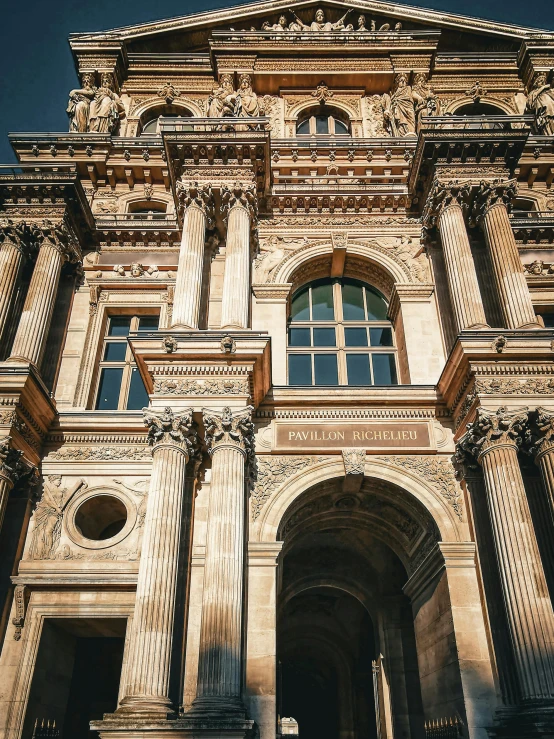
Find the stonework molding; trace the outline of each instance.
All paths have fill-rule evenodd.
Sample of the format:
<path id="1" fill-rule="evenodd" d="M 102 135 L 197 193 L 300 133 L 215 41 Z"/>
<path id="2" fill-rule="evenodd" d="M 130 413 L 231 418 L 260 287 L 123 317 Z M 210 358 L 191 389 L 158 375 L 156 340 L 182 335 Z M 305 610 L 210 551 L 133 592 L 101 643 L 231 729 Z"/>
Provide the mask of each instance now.
<path id="1" fill-rule="evenodd" d="M 346 448 L 342 450 L 342 454 L 346 475 L 363 475 L 365 470 L 366 450 L 358 448 Z"/>
<path id="2" fill-rule="evenodd" d="M 34 223 L 30 226 L 31 237 L 36 242 L 39 247 L 45 243 L 56 249 L 62 256 L 65 260 L 73 263 L 80 262 L 82 258 L 81 251 L 78 240 L 72 230 L 63 222 L 56 223 L 45 217 L 40 224 Z"/>
<path id="3" fill-rule="evenodd" d="M 459 521 L 463 521 L 463 500 L 461 488 L 457 480 L 454 467 L 450 460 L 445 459 L 434 456 L 397 456 L 393 455 L 388 457 L 378 457 L 372 458 L 410 472 L 417 476 L 423 477 L 452 508 Z"/>
<path id="4" fill-rule="evenodd" d="M 264 455 L 256 455 L 256 477 L 251 493 L 251 515 L 253 523 L 257 520 L 265 504 L 281 485 L 297 473 L 321 461 L 325 457 L 313 456 L 283 455 L 274 456 Z"/>
<path id="5" fill-rule="evenodd" d="M 16 585 L 14 592 L 14 600 L 15 614 L 12 619 L 12 623 L 15 627 L 13 639 L 18 642 L 21 639 L 22 631 L 25 623 L 25 619 L 29 597 L 29 589 L 24 585 Z"/>
<path id="6" fill-rule="evenodd" d="M 146 444 L 142 446 L 67 446 L 48 453 L 48 460 L 64 462 L 99 462 L 104 461 L 108 462 L 113 461 L 151 461 L 151 450 Z"/>
<path id="7" fill-rule="evenodd" d="M 255 184 L 247 184 L 237 181 L 231 186 L 224 185 L 222 189 L 221 198 L 221 213 L 226 220 L 231 209 L 235 207 L 242 207 L 248 212 L 250 219 L 252 229 L 257 226 L 257 219 L 258 209 Z"/>
<path id="8" fill-rule="evenodd" d="M 166 406 L 163 411 L 156 412 L 147 408 L 143 408 L 144 422 L 148 429 L 148 443 L 155 448 L 161 445 L 179 445 L 190 459 L 195 454 L 199 444 L 194 422 L 192 418 L 192 409 L 183 410 L 175 414 L 170 406 Z"/>
<path id="9" fill-rule="evenodd" d="M 512 378 L 507 377 L 503 378 L 487 378 L 477 377 L 475 381 L 475 391 L 479 394 L 492 395 L 490 394 L 509 395 L 550 395 L 554 393 L 554 377 Z"/>
<path id="10" fill-rule="evenodd" d="M 194 395 L 198 396 L 209 395 L 250 395 L 250 390 L 248 378 L 244 378 L 230 379 L 213 379 L 209 378 L 193 379 L 184 379 L 180 380 L 163 378 L 156 378 L 154 382 L 154 393 L 174 395 Z"/>
<path id="11" fill-rule="evenodd" d="M 435 228 L 443 211 L 449 207 L 456 206 L 460 207 L 464 213 L 468 211 L 471 192 L 471 186 L 466 182 L 455 180 L 443 181 L 445 180 L 435 179 L 431 187 L 425 206 L 422 218 L 423 225 L 427 229 Z"/>

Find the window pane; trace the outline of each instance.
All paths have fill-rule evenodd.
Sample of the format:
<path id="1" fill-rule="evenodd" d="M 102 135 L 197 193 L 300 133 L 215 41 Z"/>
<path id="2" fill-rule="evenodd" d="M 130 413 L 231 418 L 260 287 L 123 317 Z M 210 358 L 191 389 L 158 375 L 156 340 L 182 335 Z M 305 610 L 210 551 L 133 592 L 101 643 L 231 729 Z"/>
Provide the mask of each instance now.
<path id="1" fill-rule="evenodd" d="M 372 356 L 374 380 L 374 385 L 396 385 L 397 381 L 395 363 L 393 354 L 373 354 Z"/>
<path id="2" fill-rule="evenodd" d="M 554 313 L 543 313 L 542 315 L 545 327 L 546 328 L 554 328 Z"/>
<path id="3" fill-rule="evenodd" d="M 291 310 L 291 321 L 305 321 L 310 320 L 309 309 L 309 289 L 307 288 L 297 292 L 292 301 Z"/>
<path id="4" fill-rule="evenodd" d="M 315 385 L 338 385 L 338 380 L 337 357 L 335 354 L 315 354 L 314 360 Z"/>
<path id="5" fill-rule="evenodd" d="M 127 404 L 127 410 L 140 410 L 144 407 L 148 406 L 149 402 L 149 398 L 144 385 L 143 381 L 137 368 L 133 366 Z"/>
<path id="6" fill-rule="evenodd" d="M 127 347 L 127 343 L 121 342 L 111 342 L 106 344 L 104 354 L 103 360 L 110 362 L 124 361 L 126 353 Z"/>
<path id="7" fill-rule="evenodd" d="M 368 354 L 347 354 L 346 357 L 347 364 L 348 382 L 349 385 L 371 385 L 371 380 Z"/>
<path id="8" fill-rule="evenodd" d="M 116 410 L 118 407 L 119 397 L 122 380 L 123 368 L 104 368 L 101 372 L 98 395 L 96 405 L 96 409 L 103 410 Z"/>
<path id="9" fill-rule="evenodd" d="M 332 347 L 336 346 L 335 332 L 335 328 L 313 328 L 313 345 L 320 347 Z"/>
<path id="10" fill-rule="evenodd" d="M 324 283 L 312 287 L 312 320 L 334 320 L 333 293 L 333 285 L 330 283 Z"/>
<path id="11" fill-rule="evenodd" d="M 393 346 L 392 336 L 392 332 L 391 328 L 370 328 L 370 340 L 371 346 Z"/>
<path id="12" fill-rule="evenodd" d="M 310 328 L 289 328 L 289 346 L 311 346 Z"/>
<path id="13" fill-rule="evenodd" d="M 289 385 L 312 385 L 311 359 L 311 355 L 307 354 L 291 354 L 288 359 L 289 363 Z"/>
<path id="14" fill-rule="evenodd" d="M 341 121 L 335 118 L 334 122 L 335 126 L 335 133 L 338 134 L 348 134 L 348 129 L 346 125 Z"/>
<path id="15" fill-rule="evenodd" d="M 378 294 L 369 289 L 366 288 L 366 299 L 368 314 L 368 320 L 386 320 L 387 316 L 387 305 L 383 298 Z"/>
<path id="16" fill-rule="evenodd" d="M 327 116 L 316 116 L 316 134 L 329 134 L 329 124 Z"/>
<path id="17" fill-rule="evenodd" d="M 345 328 L 345 345 L 348 347 L 359 347 L 368 345 L 367 336 L 367 332 L 365 328 L 359 327 L 357 328 Z"/>
<path id="18" fill-rule="evenodd" d="M 153 316 L 141 316 L 139 319 L 139 331 L 150 331 L 157 330 L 159 326 L 159 315 Z"/>
<path id="19" fill-rule="evenodd" d="M 129 333 L 131 320 L 131 316 L 112 316 L 109 320 L 109 325 L 108 336 L 127 336 Z"/>
<path id="20" fill-rule="evenodd" d="M 297 127 L 297 134 L 302 135 L 309 134 L 310 132 L 309 127 L 310 129 L 310 121 L 311 120 L 307 119 L 306 120 L 300 123 Z"/>
<path id="21" fill-rule="evenodd" d="M 359 285 L 349 284 L 342 285 L 343 314 L 344 320 L 365 320 L 363 301 L 362 287 Z"/>

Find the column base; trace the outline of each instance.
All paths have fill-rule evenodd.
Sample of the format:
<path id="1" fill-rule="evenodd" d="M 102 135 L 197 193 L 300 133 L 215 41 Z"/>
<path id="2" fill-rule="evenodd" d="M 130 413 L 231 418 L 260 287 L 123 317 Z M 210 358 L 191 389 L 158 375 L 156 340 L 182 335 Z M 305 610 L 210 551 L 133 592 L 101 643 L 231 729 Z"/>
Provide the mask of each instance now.
<path id="1" fill-rule="evenodd" d="M 193 701 L 192 708 L 186 713 L 186 717 L 194 720 L 210 719 L 218 720 L 237 719 L 246 720 L 246 709 L 243 702 L 240 698 L 226 697 L 217 697 L 207 696 L 198 698 Z"/>
<path id="2" fill-rule="evenodd" d="M 544 328 L 540 323 L 536 322 L 530 322 L 521 325 L 516 328 L 516 330 L 529 329 L 530 329 L 537 330 L 535 329 L 543 330 Z"/>
<path id="3" fill-rule="evenodd" d="M 491 739 L 554 739 L 554 701 L 536 701 L 524 705 L 509 707 L 504 707 L 497 710 L 495 718 L 495 725 L 488 730 Z"/>
<path id="4" fill-rule="evenodd" d="M 103 721 L 94 721 L 90 723 L 91 730 L 99 732 L 100 739 L 200 739 L 245 739 L 254 735 L 254 721 L 238 719 L 226 719 L 190 718 L 186 715 L 172 720 L 141 718 L 137 716 L 123 717 L 120 713 L 114 714 L 105 714 Z"/>
<path id="5" fill-rule="evenodd" d="M 172 708 L 171 703 L 165 698 L 155 698 L 151 696 L 142 696 L 138 695 L 125 697 L 121 702 L 116 712 L 110 716 L 118 717 L 121 716 L 122 720 L 127 720 L 128 716 L 132 721 L 134 717 L 140 720 L 169 720 L 177 718 L 177 714 Z"/>

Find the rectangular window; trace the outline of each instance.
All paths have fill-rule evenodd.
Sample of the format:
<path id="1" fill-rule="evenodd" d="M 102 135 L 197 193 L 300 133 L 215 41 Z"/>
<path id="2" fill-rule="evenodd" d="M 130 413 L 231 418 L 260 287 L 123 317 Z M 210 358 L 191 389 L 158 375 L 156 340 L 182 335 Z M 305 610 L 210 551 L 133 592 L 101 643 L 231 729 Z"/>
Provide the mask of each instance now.
<path id="1" fill-rule="evenodd" d="M 314 354 L 314 371 L 315 385 L 338 385 L 338 377 L 337 354 Z"/>
<path id="2" fill-rule="evenodd" d="M 115 315 L 108 317 L 101 355 L 98 377 L 98 387 L 95 405 L 95 410 L 139 410 L 148 405 L 149 400 L 147 392 L 133 357 L 127 338 L 130 332 L 137 331 L 156 331 L 159 324 L 159 315 Z"/>
<path id="3" fill-rule="evenodd" d="M 312 381 L 311 354 L 291 354 L 289 357 L 289 385 L 311 385 Z"/>
<path id="4" fill-rule="evenodd" d="M 374 382 L 375 385 L 392 385 L 397 384 L 397 380 L 395 362 L 393 354 L 380 354 L 376 353 L 372 355 Z"/>
<path id="5" fill-rule="evenodd" d="M 348 384 L 351 385 L 372 385 L 371 380 L 369 356 L 368 354 L 347 354 L 346 357 L 347 364 Z"/>

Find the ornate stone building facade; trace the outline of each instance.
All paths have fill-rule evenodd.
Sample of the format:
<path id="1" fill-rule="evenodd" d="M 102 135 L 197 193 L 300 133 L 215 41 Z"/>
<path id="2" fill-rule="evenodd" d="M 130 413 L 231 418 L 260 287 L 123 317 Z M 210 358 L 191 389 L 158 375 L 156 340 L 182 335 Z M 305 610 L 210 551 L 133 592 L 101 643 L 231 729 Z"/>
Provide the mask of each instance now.
<path id="1" fill-rule="evenodd" d="M 270 1 L 69 38 L 81 84 L 68 95 L 69 132 L 11 134 L 19 166 L 0 169 L 0 599 L 0 738 L 14 739 L 59 735 L 66 739 L 261 737 L 299 732 L 304 739 L 422 739 L 426 736 L 511 739 L 554 736 L 554 188 L 554 33 L 368 0 L 328 3 Z"/>

